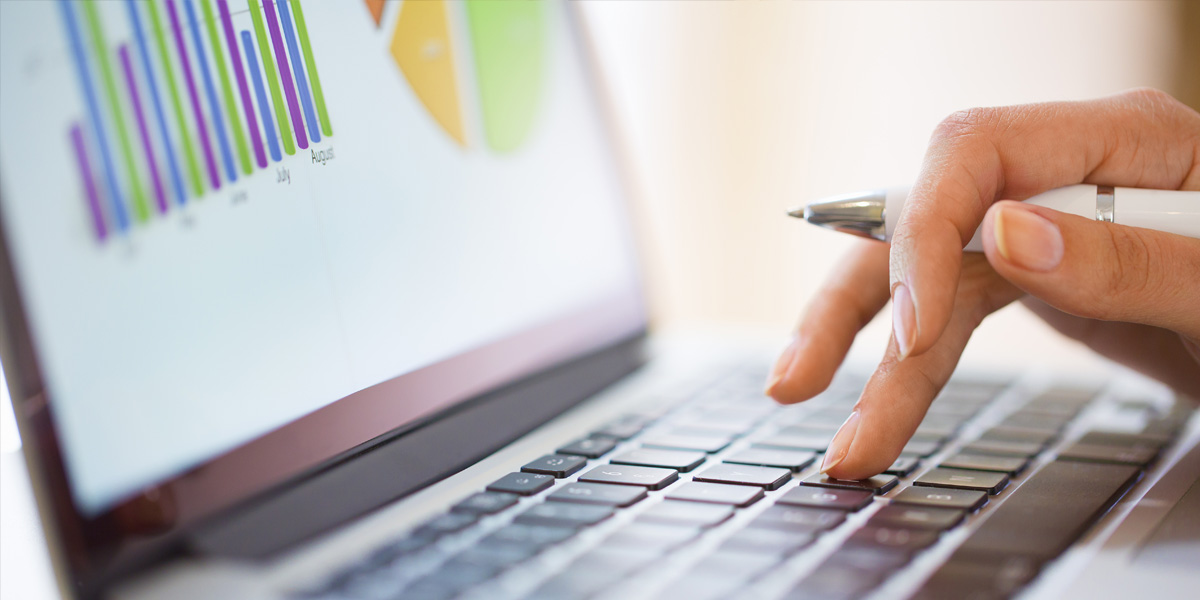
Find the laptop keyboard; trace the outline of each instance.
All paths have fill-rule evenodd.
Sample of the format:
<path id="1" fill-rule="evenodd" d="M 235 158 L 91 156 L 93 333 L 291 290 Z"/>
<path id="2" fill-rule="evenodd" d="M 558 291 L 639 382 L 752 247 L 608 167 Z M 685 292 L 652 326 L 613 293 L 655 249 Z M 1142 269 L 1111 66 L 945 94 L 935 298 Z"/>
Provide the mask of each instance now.
<path id="1" fill-rule="evenodd" d="M 844 377 L 819 397 L 797 406 L 782 407 L 761 395 L 762 369 L 739 369 L 674 407 L 624 415 L 500 478 L 404 536 L 351 563 L 318 586 L 294 597 L 339 600 L 490 598 L 582 599 L 587 598 L 710 598 L 774 596 L 791 599 L 843 599 L 896 596 L 887 585 L 943 540 L 957 544 L 942 561 L 924 567 L 930 574 L 914 594 L 910 586 L 898 595 L 915 598 L 1006 598 L 1018 593 L 1111 507 L 1180 432 L 1193 412 L 1187 405 L 1106 397 L 1093 390 L 1059 387 L 1030 391 L 993 380 L 954 379 L 934 403 L 899 459 L 884 473 L 863 481 L 834 480 L 817 472 L 821 455 L 857 399 L 864 380 Z M 1134 431 L 1085 430 L 1079 417 L 1088 410 L 1135 414 L 1140 426 Z"/>

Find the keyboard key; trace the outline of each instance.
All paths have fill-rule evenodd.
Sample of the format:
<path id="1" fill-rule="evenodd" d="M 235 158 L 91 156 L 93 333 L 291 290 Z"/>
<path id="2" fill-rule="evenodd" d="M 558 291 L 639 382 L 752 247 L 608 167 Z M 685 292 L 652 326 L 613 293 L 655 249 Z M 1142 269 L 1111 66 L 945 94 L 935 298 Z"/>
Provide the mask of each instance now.
<path id="1" fill-rule="evenodd" d="M 915 552 L 926 548 L 937 541 L 941 532 L 938 530 L 872 526 L 868 525 L 856 531 L 847 539 L 846 545 L 853 546 L 882 547 L 907 552 Z"/>
<path id="2" fill-rule="evenodd" d="M 783 600 L 853 600 L 864 597 L 883 580 L 882 574 L 866 573 L 838 565 L 829 565 L 820 567 L 796 584 L 788 593 L 783 596 Z"/>
<path id="3" fill-rule="evenodd" d="M 687 482 L 671 491 L 668 495 L 668 499 L 731 505 L 741 507 L 749 506 L 765 496 L 762 489 L 754 487 L 701 482 Z"/>
<path id="4" fill-rule="evenodd" d="M 739 581 L 749 581 L 763 574 L 780 563 L 781 557 L 777 555 L 766 553 L 751 553 L 719 549 L 701 560 L 693 567 L 692 572 L 697 573 L 705 573 L 717 578 L 729 578 Z"/>
<path id="5" fill-rule="evenodd" d="M 607 506 L 575 504 L 556 502 L 548 502 L 533 506 L 517 516 L 513 522 L 524 524 L 576 528 L 594 525 L 614 515 L 614 510 Z"/>
<path id="6" fill-rule="evenodd" d="M 912 439 L 901 449 L 901 456 L 910 456 L 926 458 L 936 453 L 941 447 L 942 443 L 932 440 Z"/>
<path id="7" fill-rule="evenodd" d="M 587 461 L 585 457 L 566 455 L 550 454 L 542 457 L 523 466 L 521 472 L 551 475 L 556 478 L 565 478 L 580 470 L 586 465 Z"/>
<path id="8" fill-rule="evenodd" d="M 799 486 L 788 491 L 777 500 L 778 504 L 785 505 L 837 509 L 847 511 L 857 511 L 870 503 L 875 495 L 873 491 L 853 490 L 841 490 L 807 486 Z"/>
<path id="9" fill-rule="evenodd" d="M 956 526 L 964 520 L 965 512 L 959 509 L 941 508 L 895 504 L 890 504 L 884 506 L 869 518 L 868 525 L 897 528 L 928 529 L 942 531 Z"/>
<path id="10" fill-rule="evenodd" d="M 897 458 L 889 468 L 884 471 L 885 474 L 894 475 L 898 477 L 906 477 L 916 470 L 920 465 L 921 460 L 917 457 L 907 456 L 902 456 Z"/>
<path id="11" fill-rule="evenodd" d="M 1156 459 L 1159 452 L 1158 448 L 1103 445 L 1076 442 L 1068 446 L 1059 453 L 1059 458 L 1064 459 L 1134 465 L 1144 468 Z"/>
<path id="12" fill-rule="evenodd" d="M 1058 436 L 1057 432 L 1041 430 L 1026 429 L 998 426 L 987 430 L 980 435 L 980 439 L 985 440 L 1007 441 L 1012 442 L 1026 442 L 1044 447 Z"/>
<path id="13" fill-rule="evenodd" d="M 1018 411 L 1001 421 L 1000 426 L 1007 427 L 1036 430 L 1055 433 L 1059 432 L 1070 420 L 1070 418 L 1062 417 L 1039 413 Z"/>
<path id="14" fill-rule="evenodd" d="M 833 432 L 828 433 L 815 433 L 806 435 L 777 433 L 758 440 L 753 444 L 753 448 L 766 448 L 792 450 L 825 451 L 833 436 Z"/>
<path id="15" fill-rule="evenodd" d="M 486 490 L 496 492 L 502 492 L 526 496 L 536 494 L 551 487 L 556 479 L 552 476 L 540 474 L 510 473 L 489 485 Z"/>
<path id="16" fill-rule="evenodd" d="M 776 528 L 793 531 L 824 531 L 840 525 L 846 519 L 846 513 L 842 510 L 780 505 L 770 507 L 749 523 L 749 527 Z"/>
<path id="17" fill-rule="evenodd" d="M 512 494 L 496 492 L 480 492 L 473 495 L 456 504 L 451 508 L 451 512 L 471 513 L 480 515 L 497 513 L 516 504 L 518 500 L 518 496 Z"/>
<path id="18" fill-rule="evenodd" d="M 990 556 L 1025 556 L 1040 561 L 1052 560 L 1072 543 L 1121 496 L 1138 477 L 1139 470 L 1136 466 L 1061 460 L 1055 460 L 1036 471 L 969 536 L 959 551 Z"/>
<path id="19" fill-rule="evenodd" d="M 476 515 L 467 513 L 447 513 L 434 518 L 427 521 L 415 530 L 412 535 L 416 537 L 430 538 L 458 532 L 475 523 L 477 519 Z"/>
<path id="20" fill-rule="evenodd" d="M 598 429 L 592 432 L 592 436 L 601 436 L 613 438 L 620 440 L 626 440 L 631 438 L 641 432 L 652 420 L 648 418 L 640 415 L 626 415 L 612 421 Z"/>
<path id="21" fill-rule="evenodd" d="M 559 448 L 556 452 L 559 454 L 576 455 L 588 458 L 599 458 L 611 451 L 618 445 L 619 441 L 614 438 L 600 436 L 580 439 Z"/>
<path id="22" fill-rule="evenodd" d="M 692 450 L 710 453 L 718 452 L 728 446 L 732 438 L 728 437 L 693 436 L 670 433 L 664 433 L 645 436 L 641 441 L 643 446 L 650 448 L 658 448 L 680 450 Z"/>
<path id="23" fill-rule="evenodd" d="M 817 473 L 800 482 L 802 486 L 813 486 L 839 489 L 871 491 L 876 494 L 884 494 L 897 485 L 898 479 L 895 475 L 882 474 L 863 480 L 845 480 L 835 479 L 823 474 Z"/>
<path id="24" fill-rule="evenodd" d="M 814 462 L 817 454 L 811 451 L 785 450 L 762 448 L 752 448 L 738 452 L 725 458 L 724 462 L 728 463 L 783 468 L 798 472 L 806 468 Z"/>
<path id="25" fill-rule="evenodd" d="M 528 544 L 538 546 L 546 546 L 556 544 L 565 541 L 577 533 L 575 528 L 520 524 L 511 524 L 497 530 L 483 539 L 484 542 L 499 542 Z"/>
<path id="26" fill-rule="evenodd" d="M 757 528 L 745 528 L 735 533 L 720 546 L 721 550 L 780 555 L 785 555 L 793 553 L 811 544 L 817 538 L 814 534 L 795 531 L 787 531 Z"/>
<path id="27" fill-rule="evenodd" d="M 496 540 L 476 543 L 456 557 L 463 562 L 507 568 L 523 561 L 539 553 L 543 547 L 532 544 L 517 542 L 508 542 Z"/>
<path id="28" fill-rule="evenodd" d="M 729 506 L 667 500 L 654 505 L 637 516 L 637 520 L 645 522 L 702 527 L 711 527 L 719 524 L 729 519 L 734 514 L 734 509 Z"/>
<path id="29" fill-rule="evenodd" d="M 630 548 L 661 552 L 669 552 L 685 545 L 696 539 L 699 535 L 701 530 L 697 527 L 687 527 L 672 525 L 641 523 L 635 522 L 621 528 L 604 540 L 603 545 L 610 548 Z"/>
<path id="30" fill-rule="evenodd" d="M 1034 444 L 1026 442 L 1022 442 L 991 440 L 977 440 L 964 446 L 962 450 L 970 453 L 1003 456 L 1013 456 L 1025 458 L 1030 458 L 1041 452 L 1042 448 L 1041 444 Z"/>
<path id="31" fill-rule="evenodd" d="M 609 548 L 600 546 L 586 552 L 578 557 L 570 566 L 569 570 L 602 570 L 615 573 L 619 575 L 628 575 L 641 570 L 653 563 L 659 557 L 660 553 L 628 548 Z"/>
<path id="32" fill-rule="evenodd" d="M 594 504 L 621 507 L 629 506 L 646 498 L 647 494 L 646 490 L 640 487 L 604 484 L 575 482 L 567 485 L 551 494 L 547 499 L 548 501 Z"/>
<path id="33" fill-rule="evenodd" d="M 944 460 L 940 466 L 944 467 L 986 471 L 994 471 L 1015 475 L 1023 471 L 1029 462 L 1028 458 L 1020 457 L 990 456 L 989 455 L 961 452 Z"/>
<path id="34" fill-rule="evenodd" d="M 629 465 L 672 469 L 682 472 L 689 472 L 704 462 L 708 455 L 703 452 L 691 451 L 661 450 L 641 448 L 628 451 L 616 456 L 611 459 L 611 464 Z"/>
<path id="35" fill-rule="evenodd" d="M 929 578 L 912 598 L 916 600 L 940 600 L 946 598 L 1010 598 L 1037 574 L 1039 568 L 1032 561 L 1018 557 L 1010 557 L 983 561 L 975 560 L 966 560 L 958 555 L 954 555 Z"/>
<path id="36" fill-rule="evenodd" d="M 914 481 L 914 485 L 941 488 L 950 488 L 985 491 L 990 494 L 996 494 L 1008 484 L 1010 478 L 1006 473 L 983 471 L 975 471 L 938 467 L 923 474 Z"/>
<path id="37" fill-rule="evenodd" d="M 1170 443 L 1172 437 L 1163 435 L 1135 434 L 1101 431 L 1090 431 L 1082 436 L 1077 442 L 1087 444 L 1121 446 L 1135 448 L 1147 448 L 1160 449 Z"/>
<path id="38" fill-rule="evenodd" d="M 988 493 L 979 491 L 952 489 L 935 489 L 910 486 L 902 490 L 891 499 L 893 503 L 919 505 L 923 506 L 953 508 L 972 512 L 987 503 Z"/>
<path id="39" fill-rule="evenodd" d="M 910 554 L 892 549 L 875 547 L 853 546 L 847 547 L 843 546 L 837 550 L 825 561 L 825 565 L 833 565 L 849 567 L 867 573 L 874 573 L 887 574 L 899 569 L 907 564 L 911 558 Z"/>
<path id="40" fill-rule="evenodd" d="M 527 600 L 582 600 L 592 597 L 603 590 L 619 582 L 624 576 L 620 573 L 605 570 L 570 568 L 549 578 L 529 596 Z"/>
<path id="41" fill-rule="evenodd" d="M 678 479 L 678 472 L 673 469 L 668 469 L 622 465 L 603 465 L 592 469 L 579 477 L 579 481 L 597 483 L 602 483 L 645 487 L 652 490 L 663 489 Z"/>
<path id="42" fill-rule="evenodd" d="M 707 482 L 757 486 L 769 490 L 778 489 L 791 480 L 792 474 L 790 470 L 777 468 L 727 464 L 715 464 L 698 473 L 693 477 L 693 481 L 703 481 Z"/>

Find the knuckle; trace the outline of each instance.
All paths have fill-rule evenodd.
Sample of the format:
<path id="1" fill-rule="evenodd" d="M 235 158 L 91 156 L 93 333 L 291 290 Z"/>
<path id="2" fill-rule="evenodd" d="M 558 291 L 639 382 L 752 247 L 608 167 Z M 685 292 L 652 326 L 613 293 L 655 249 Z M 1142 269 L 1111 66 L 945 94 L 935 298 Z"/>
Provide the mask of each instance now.
<path id="1" fill-rule="evenodd" d="M 1151 87 L 1138 87 L 1127 90 L 1121 94 L 1136 104 L 1155 106 L 1163 106 L 1177 104 L 1181 104 L 1178 100 L 1163 90 Z"/>
<path id="2" fill-rule="evenodd" d="M 1106 228 L 1111 246 L 1107 268 L 1095 305 L 1098 312 L 1092 317 L 1107 320 L 1119 319 L 1124 313 L 1123 308 L 1133 302 L 1143 302 L 1155 298 L 1158 285 L 1152 269 L 1152 257 L 1157 255 L 1153 241 L 1130 228 L 1110 226 Z"/>
<path id="3" fill-rule="evenodd" d="M 949 140 L 967 138 L 988 132 L 996 122 L 998 109 L 983 107 L 977 107 L 953 112 L 941 121 L 934 130 L 933 139 L 938 140 Z"/>

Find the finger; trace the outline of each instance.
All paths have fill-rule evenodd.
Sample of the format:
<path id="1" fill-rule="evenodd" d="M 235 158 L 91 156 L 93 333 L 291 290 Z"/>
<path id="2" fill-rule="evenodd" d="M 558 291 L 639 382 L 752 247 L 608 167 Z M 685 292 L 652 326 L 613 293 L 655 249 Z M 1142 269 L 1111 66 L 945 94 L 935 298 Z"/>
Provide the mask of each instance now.
<path id="1" fill-rule="evenodd" d="M 1099 354 L 1164 383 L 1192 397 L 1200 398 L 1200 379 L 1195 374 L 1200 371 L 1200 354 L 1193 355 L 1181 336 L 1169 330 L 1135 323 L 1101 321 L 1075 316 L 1061 311 L 1032 296 L 1027 296 L 1021 300 L 1029 309 L 1061 333 L 1083 343 Z"/>
<path id="2" fill-rule="evenodd" d="M 1163 93 L 1152 90 L 1137 90 L 1098 100 L 970 110 L 949 116 L 935 131 L 922 168 L 898 220 L 891 247 L 891 286 L 893 299 L 908 298 L 907 302 L 894 302 L 896 332 L 902 355 L 919 354 L 932 347 L 950 321 L 963 246 L 972 238 L 988 207 L 999 197 L 1023 199 L 1046 190 L 1080 182 L 1177 190 L 1190 177 L 1200 177 L 1195 164 L 1200 157 L 1195 140 L 1200 139 L 1200 115 Z"/>
<path id="3" fill-rule="evenodd" d="M 877 242 L 866 241 L 860 243 L 844 261 L 844 268 L 833 275 L 814 297 L 792 339 L 779 358 L 768 381 L 766 394 L 783 403 L 795 403 L 811 398 L 828 386 L 857 334 L 887 302 L 888 246 Z"/>
<path id="4" fill-rule="evenodd" d="M 1077 316 L 1108 321 L 1139 323 L 1168 329 L 1198 340 L 1200 335 L 1200 239 L 1098 221 L 1017 202 L 1000 202 L 988 211 L 983 234 L 985 252 L 993 267 L 1008 280 L 1054 307 Z"/>
<path id="5" fill-rule="evenodd" d="M 952 374 L 971 334 L 984 317 L 1020 297 L 1022 292 L 994 273 L 982 257 L 971 256 L 963 264 L 963 274 L 955 298 L 955 307 L 945 333 L 929 351 L 900 361 L 898 341 L 893 337 L 883 360 L 868 382 L 851 416 L 834 437 L 822 465 L 822 470 L 832 477 L 843 479 L 862 479 L 879 473 L 892 464 L 921 422 L 930 403 Z"/>

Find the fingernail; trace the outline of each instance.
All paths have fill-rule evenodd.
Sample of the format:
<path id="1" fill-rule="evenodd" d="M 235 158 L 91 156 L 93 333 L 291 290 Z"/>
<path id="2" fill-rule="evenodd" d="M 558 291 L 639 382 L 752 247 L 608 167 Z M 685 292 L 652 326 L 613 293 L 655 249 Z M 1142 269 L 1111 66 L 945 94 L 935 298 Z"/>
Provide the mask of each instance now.
<path id="1" fill-rule="evenodd" d="M 1056 268 L 1063 258 L 1064 244 L 1061 232 L 1055 224 L 1028 209 L 1013 207 L 1004 207 L 997 211 L 994 221 L 994 237 L 998 251 L 1003 258 L 1017 266 L 1031 271 L 1048 272 Z"/>
<path id="2" fill-rule="evenodd" d="M 915 343 L 916 327 L 916 317 L 915 310 L 910 293 L 905 284 L 899 283 L 892 294 L 893 310 L 893 326 L 894 334 L 900 353 L 901 361 L 907 356 Z"/>
<path id="3" fill-rule="evenodd" d="M 770 396 L 776 387 L 790 369 L 791 365 L 794 360 L 798 350 L 799 342 L 799 337 L 797 336 L 792 338 L 788 345 L 781 353 L 773 367 L 767 382 L 765 390 L 766 395 Z"/>
<path id="4" fill-rule="evenodd" d="M 852 413 L 839 429 L 833 438 L 826 452 L 821 464 L 820 473 L 824 473 L 840 464 L 845 458 L 857 431 L 859 423 L 859 413 L 857 410 Z"/>

